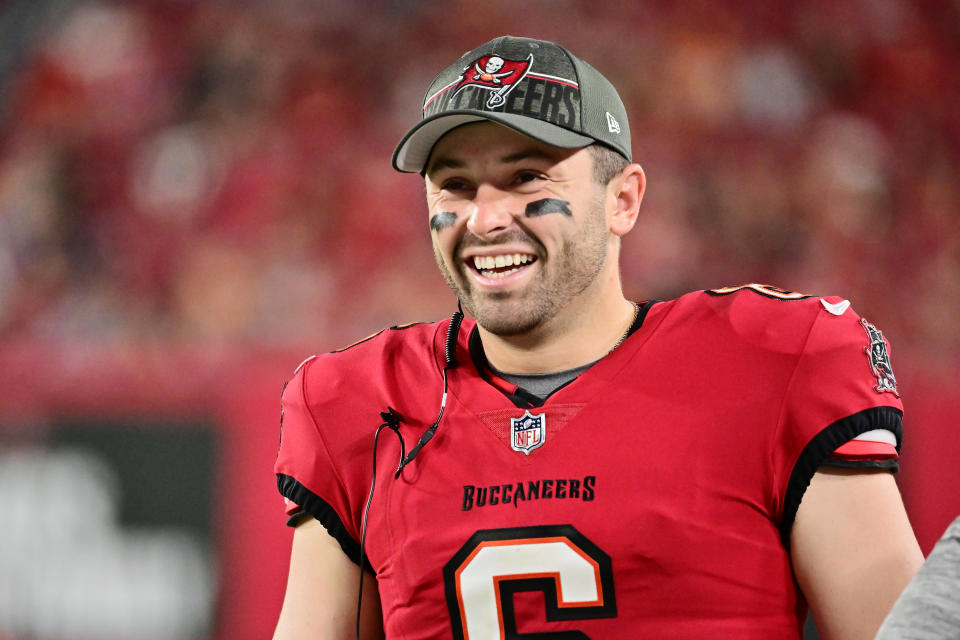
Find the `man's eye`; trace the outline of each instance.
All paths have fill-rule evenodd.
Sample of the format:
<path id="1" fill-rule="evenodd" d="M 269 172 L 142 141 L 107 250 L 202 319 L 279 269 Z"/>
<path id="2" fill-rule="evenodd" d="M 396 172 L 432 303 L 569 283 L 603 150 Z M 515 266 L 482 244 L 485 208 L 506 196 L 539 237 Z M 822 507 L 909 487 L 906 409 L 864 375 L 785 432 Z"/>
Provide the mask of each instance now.
<path id="1" fill-rule="evenodd" d="M 442 185 L 442 189 L 449 191 L 461 191 L 469 188 L 466 182 L 460 180 L 454 179 L 445 181 Z"/>
<path id="2" fill-rule="evenodd" d="M 525 172 L 518 175 L 516 181 L 519 183 L 528 183 L 536 181 L 542 178 L 539 174 L 531 172 Z"/>

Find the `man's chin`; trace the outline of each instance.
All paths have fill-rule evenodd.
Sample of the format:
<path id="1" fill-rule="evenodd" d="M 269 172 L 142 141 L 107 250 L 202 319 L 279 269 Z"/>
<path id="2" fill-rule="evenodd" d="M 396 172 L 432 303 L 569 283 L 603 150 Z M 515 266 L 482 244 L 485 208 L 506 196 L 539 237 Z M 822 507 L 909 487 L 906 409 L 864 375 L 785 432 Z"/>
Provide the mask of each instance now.
<path id="1" fill-rule="evenodd" d="M 517 308 L 521 305 L 511 304 L 504 300 L 502 304 L 492 303 L 482 304 L 472 311 L 479 325 L 488 332 L 503 337 L 509 337 L 527 334 L 538 328 L 544 320 L 541 313 L 537 313 L 536 310 Z"/>
<path id="2" fill-rule="evenodd" d="M 480 326 L 489 333 L 497 336 L 506 338 L 527 335 L 539 326 L 539 322 L 528 323 L 514 322 L 500 322 L 499 319 L 494 321 L 486 321 L 482 319 L 476 320 Z"/>
<path id="3" fill-rule="evenodd" d="M 529 301 L 530 293 L 526 291 L 509 290 L 493 291 L 480 291 L 472 287 L 466 287 L 447 276 L 448 283 L 466 308 L 477 321 L 478 325 L 488 332 L 499 336 L 508 337 L 526 334 L 538 328 L 544 320 L 545 310 L 541 308 L 530 308 Z"/>

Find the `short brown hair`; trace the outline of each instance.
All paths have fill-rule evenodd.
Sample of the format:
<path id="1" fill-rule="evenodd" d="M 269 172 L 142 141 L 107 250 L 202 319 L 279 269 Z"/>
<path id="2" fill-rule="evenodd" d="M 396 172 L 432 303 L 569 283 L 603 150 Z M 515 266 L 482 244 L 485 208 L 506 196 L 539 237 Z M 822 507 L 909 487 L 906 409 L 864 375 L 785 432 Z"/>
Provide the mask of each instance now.
<path id="1" fill-rule="evenodd" d="M 595 181 L 601 186 L 605 186 L 628 165 L 628 161 L 621 154 L 606 146 L 595 142 L 587 147 L 590 152 L 593 160 L 593 173 Z"/>

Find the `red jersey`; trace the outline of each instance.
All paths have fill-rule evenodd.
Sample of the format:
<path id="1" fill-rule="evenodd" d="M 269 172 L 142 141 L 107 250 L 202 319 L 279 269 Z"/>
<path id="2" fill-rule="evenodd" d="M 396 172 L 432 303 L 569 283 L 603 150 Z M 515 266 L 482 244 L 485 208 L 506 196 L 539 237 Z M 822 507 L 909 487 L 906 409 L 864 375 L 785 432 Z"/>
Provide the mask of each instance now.
<path id="1" fill-rule="evenodd" d="M 796 588 L 789 555 L 789 530 L 812 474 L 835 450 L 861 434 L 883 430 L 900 442 L 901 407 L 882 334 L 837 298 L 820 299 L 756 286 L 692 293 L 672 301 L 646 304 L 638 327 L 620 346 L 536 407 L 508 383 L 488 373 L 473 322 L 464 322 L 457 345 L 458 364 L 448 372 L 448 401 L 436 435 L 396 479 L 400 441 L 385 430 L 378 445 L 376 486 L 366 531 L 366 555 L 377 578 L 387 638 L 450 638 L 479 640 L 576 631 L 588 638 L 800 638 L 806 606 Z M 276 467 L 282 494 L 322 522 L 355 562 L 372 471 L 374 432 L 388 406 L 404 418 L 398 427 L 409 451 L 436 417 L 440 403 L 447 322 L 389 329 L 346 350 L 313 358 L 302 365 L 284 392 L 281 447 Z"/>

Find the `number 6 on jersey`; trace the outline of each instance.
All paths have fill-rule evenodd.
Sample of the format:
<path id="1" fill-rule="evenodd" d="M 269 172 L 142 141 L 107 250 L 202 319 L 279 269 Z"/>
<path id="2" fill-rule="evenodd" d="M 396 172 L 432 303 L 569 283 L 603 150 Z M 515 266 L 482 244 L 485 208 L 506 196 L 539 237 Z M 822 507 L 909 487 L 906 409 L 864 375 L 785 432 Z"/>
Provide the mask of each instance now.
<path id="1" fill-rule="evenodd" d="M 514 593 L 529 591 L 543 591 L 548 621 L 579 620 L 616 617 L 616 607 L 611 558 L 571 525 L 549 525 L 477 531 L 444 567 L 445 588 L 455 640 L 506 640 L 535 637 L 542 639 L 589 639 L 582 631 L 558 631 L 531 635 L 518 633 L 513 600 Z"/>

